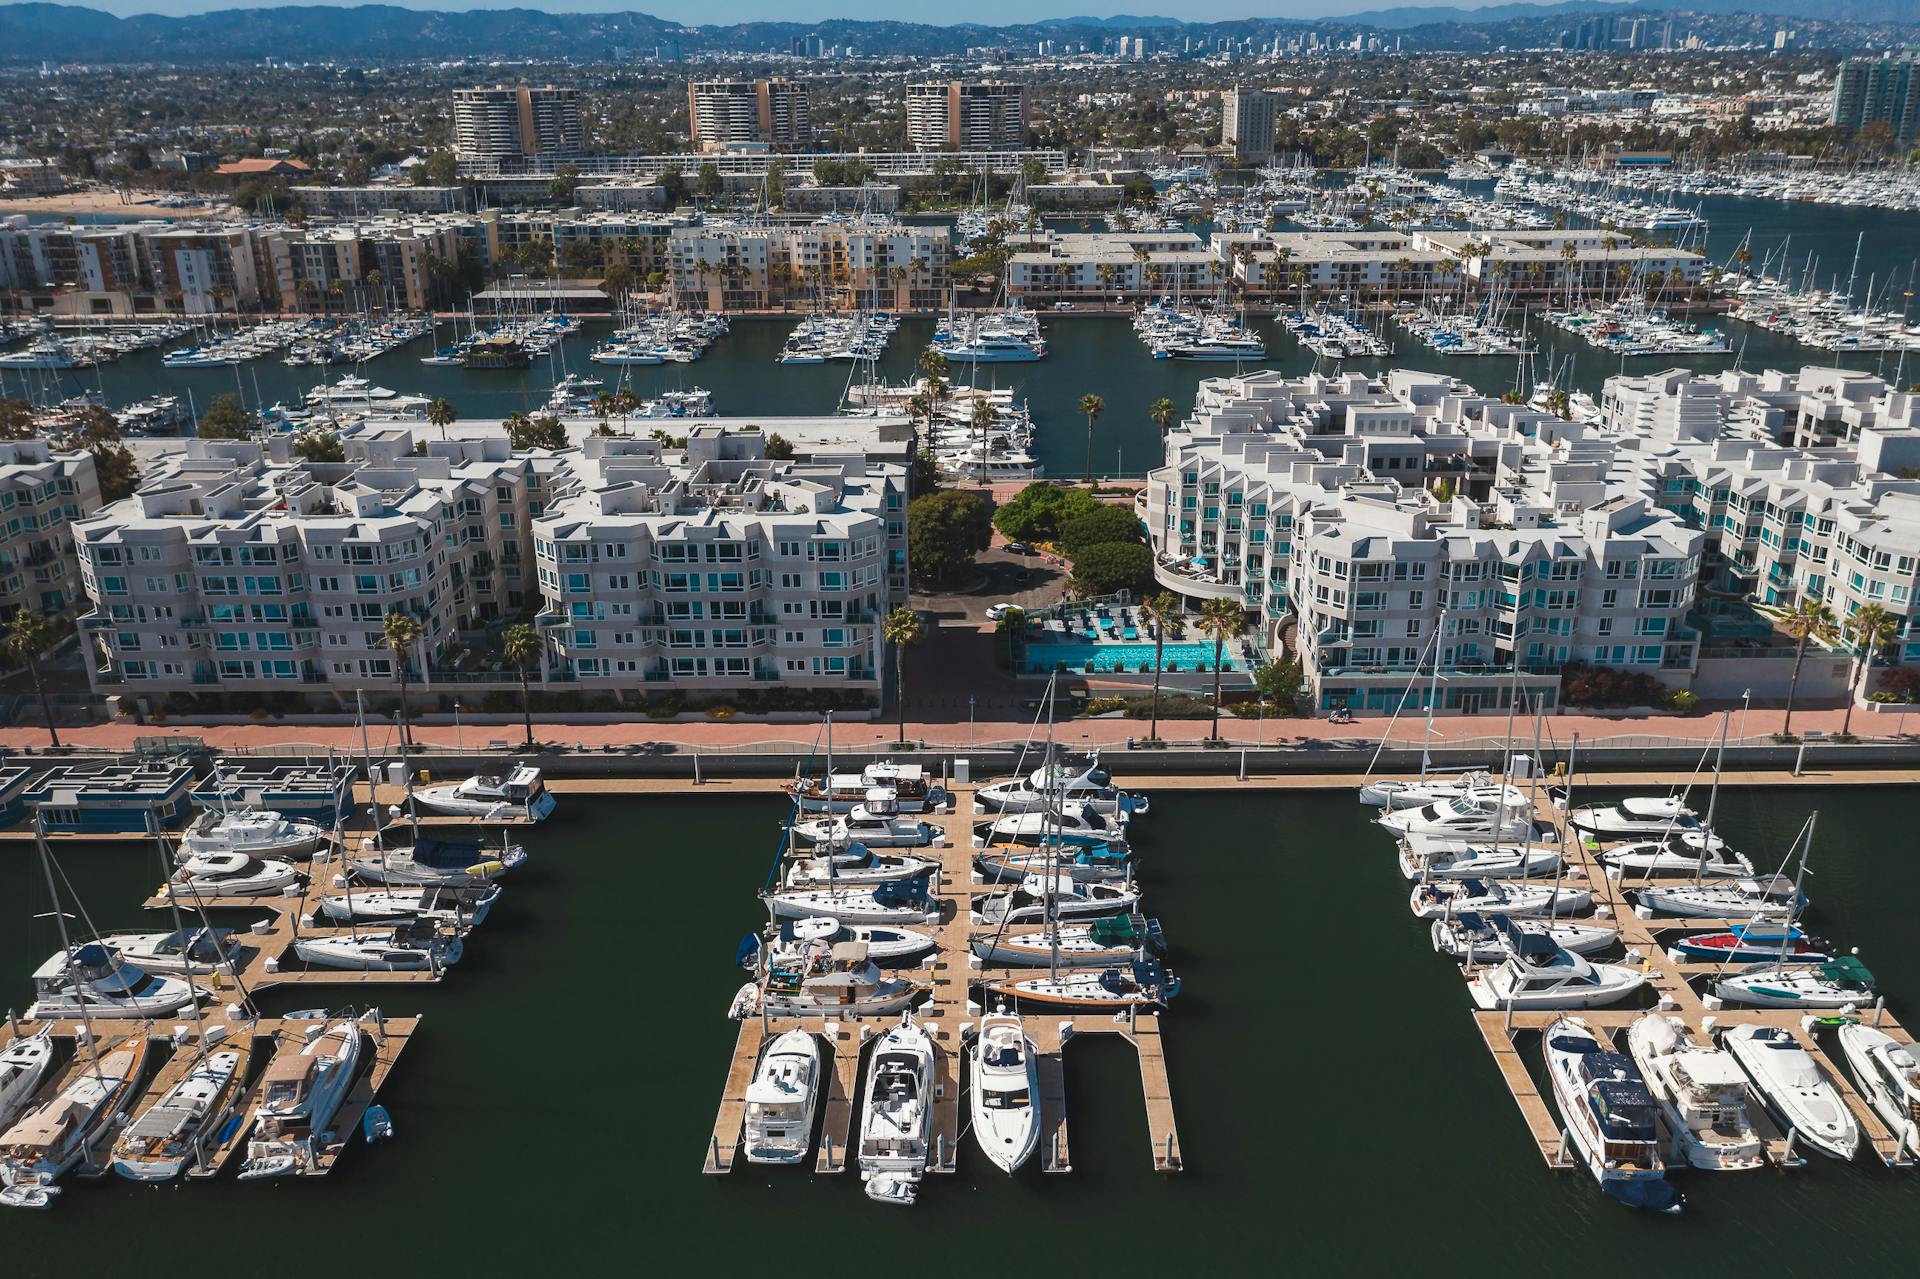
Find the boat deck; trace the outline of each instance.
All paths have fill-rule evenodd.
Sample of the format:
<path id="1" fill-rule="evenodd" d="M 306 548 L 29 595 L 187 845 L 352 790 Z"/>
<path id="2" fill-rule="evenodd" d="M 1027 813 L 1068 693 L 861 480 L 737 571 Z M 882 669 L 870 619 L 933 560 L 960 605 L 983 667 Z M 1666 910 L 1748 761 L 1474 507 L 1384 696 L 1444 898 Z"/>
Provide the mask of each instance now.
<path id="1" fill-rule="evenodd" d="M 940 908 L 934 952 L 919 970 L 905 970 L 929 982 L 931 994 L 914 1015 L 935 1046 L 930 1173 L 955 1173 L 963 1131 L 963 1058 L 982 1011 L 969 992 L 983 968 L 970 949 L 973 898 L 997 890 L 975 871 L 971 841 L 972 785 L 949 786 L 953 806 L 945 816 L 948 837 L 922 853 L 941 862 L 933 894 Z M 1038 1152 L 1045 1173 L 1071 1172 L 1064 1062 L 1065 1045 L 1078 1035 L 1113 1034 L 1134 1047 L 1139 1065 L 1153 1167 L 1163 1173 L 1185 1168 L 1177 1131 L 1159 1013 L 1065 1015 L 1043 1008 L 1026 1016 L 1027 1030 L 1037 1052 L 1041 1133 Z M 856 1122 L 861 1061 L 865 1047 L 897 1019 L 885 1016 L 822 1022 L 814 1018 L 748 1018 L 740 1026 L 702 1170 L 718 1175 L 732 1170 L 743 1134 L 746 1092 L 765 1042 L 796 1027 L 824 1036 L 832 1050 L 834 1070 L 821 1104 L 822 1118 L 815 1168 L 820 1173 L 842 1173 L 849 1165 L 848 1148 Z"/>

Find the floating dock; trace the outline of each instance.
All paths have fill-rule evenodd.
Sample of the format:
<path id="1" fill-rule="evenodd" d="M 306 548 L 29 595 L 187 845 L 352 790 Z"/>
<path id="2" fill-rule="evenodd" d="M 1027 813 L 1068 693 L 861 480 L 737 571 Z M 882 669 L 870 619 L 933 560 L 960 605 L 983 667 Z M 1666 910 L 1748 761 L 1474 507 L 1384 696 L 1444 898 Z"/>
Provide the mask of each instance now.
<path id="1" fill-rule="evenodd" d="M 963 1058 L 982 1011 L 969 992 L 982 969 L 970 946 L 973 899 L 999 889 L 976 873 L 971 839 L 974 786 L 950 786 L 951 807 L 945 817 L 947 836 L 932 848 L 897 850 L 939 859 L 933 898 L 940 908 L 934 952 L 921 968 L 900 970 L 930 982 L 932 994 L 913 1014 L 934 1045 L 935 1062 L 929 1173 L 955 1173 L 962 1136 Z M 741 1023 L 702 1171 L 718 1175 L 732 1170 L 744 1130 L 745 1096 L 764 1044 L 791 1029 L 803 1029 L 822 1037 L 831 1050 L 832 1078 L 825 1080 L 815 1171 L 835 1174 L 858 1162 L 847 1151 L 857 1140 L 857 1105 L 863 1049 L 899 1019 L 892 1015 L 838 1019 L 749 1017 Z M 1025 1015 L 1027 1032 L 1034 1045 L 1038 1073 L 1041 1135 L 1037 1154 L 1046 1173 L 1071 1172 L 1064 1062 L 1066 1044 L 1080 1035 L 1113 1034 L 1134 1047 L 1140 1071 L 1153 1169 L 1170 1173 L 1184 1169 L 1158 1011 L 1131 1015 L 1069 1014 L 1043 1009 Z"/>

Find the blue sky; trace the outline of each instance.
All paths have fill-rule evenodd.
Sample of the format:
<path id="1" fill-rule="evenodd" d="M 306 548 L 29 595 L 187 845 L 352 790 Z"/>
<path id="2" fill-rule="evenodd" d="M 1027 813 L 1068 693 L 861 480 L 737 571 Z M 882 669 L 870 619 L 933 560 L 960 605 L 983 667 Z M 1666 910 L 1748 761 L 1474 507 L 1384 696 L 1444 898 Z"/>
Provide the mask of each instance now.
<path id="1" fill-rule="evenodd" d="M 524 7 L 556 12 L 636 11 L 685 22 L 703 24 L 759 20 L 814 21 L 830 18 L 903 20 L 950 23 L 959 18 L 988 24 L 1028 22 L 1038 18 L 1127 13 L 1176 15 L 1192 22 L 1257 16 L 1303 18 L 1415 4 L 1422 0 L 1152 0 L 1140 0 L 1125 9 L 1068 0 L 1035 5 L 1031 0 L 970 0 L 964 5 L 928 0 L 656 0 L 571 0 L 562 4 L 541 4 L 534 0 L 382 0 L 411 8 L 447 10 Z M 186 14 L 226 8 L 273 7 L 278 3 L 326 3 L 330 0 L 66 0 L 123 15 L 142 13 Z M 1475 8 L 1486 0 L 1452 0 L 1456 7 Z"/>

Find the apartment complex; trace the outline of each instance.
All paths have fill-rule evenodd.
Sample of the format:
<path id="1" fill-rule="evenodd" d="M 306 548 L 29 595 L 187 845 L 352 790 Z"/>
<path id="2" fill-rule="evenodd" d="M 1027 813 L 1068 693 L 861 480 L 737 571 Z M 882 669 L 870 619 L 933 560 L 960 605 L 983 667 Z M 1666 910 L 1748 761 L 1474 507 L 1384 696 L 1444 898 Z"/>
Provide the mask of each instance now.
<path id="1" fill-rule="evenodd" d="M 54 452 L 44 439 L 0 441 L 0 626 L 22 607 L 55 616 L 72 612 L 85 600 L 72 530 L 73 522 L 99 509 L 102 501 L 92 454 L 82 450 Z"/>
<path id="2" fill-rule="evenodd" d="M 1830 121 L 1850 136 L 1869 122 L 1886 122 L 1897 144 L 1911 147 L 1920 139 L 1920 52 L 1887 53 L 1877 58 L 1855 57 L 1845 59 L 1837 70 L 1830 108 Z"/>
<path id="3" fill-rule="evenodd" d="M 988 150 L 1023 147 L 1026 137 L 1025 94 L 1021 85 L 997 81 L 950 81 L 908 84 L 906 91 L 907 142 L 915 150 Z"/>
<path id="4" fill-rule="evenodd" d="M 688 111 L 692 147 L 696 153 L 741 150 L 793 150 L 806 148 L 813 140 L 806 83 L 776 78 L 749 81 L 737 80 L 691 81 L 688 85 Z"/>
<path id="5" fill-rule="evenodd" d="M 1243 161 L 1264 162 L 1271 157 L 1275 146 L 1275 124 L 1278 106 L 1278 96 L 1268 91 L 1233 87 L 1222 93 L 1222 146 L 1232 150 L 1236 158 Z"/>
<path id="6" fill-rule="evenodd" d="M 678 306 L 704 310 L 762 310 L 786 305 L 819 303 L 838 308 L 931 309 L 944 305 L 953 255 L 950 228 L 893 222 L 768 222 L 759 224 L 674 226 L 667 240 L 668 283 Z"/>
<path id="7" fill-rule="evenodd" d="M 453 130 L 456 159 L 465 166 L 487 166 L 538 157 L 555 158 L 578 156 L 584 147 L 578 90 L 550 86 L 477 88 L 453 91 Z"/>
<path id="8" fill-rule="evenodd" d="M 1183 231 L 1048 233 L 1010 241 L 1007 294 L 1033 305 L 1069 302 L 1107 303 L 1118 300 L 1143 301 L 1174 295 L 1189 296 L 1220 292 L 1230 274 L 1228 267 L 1195 233 Z"/>

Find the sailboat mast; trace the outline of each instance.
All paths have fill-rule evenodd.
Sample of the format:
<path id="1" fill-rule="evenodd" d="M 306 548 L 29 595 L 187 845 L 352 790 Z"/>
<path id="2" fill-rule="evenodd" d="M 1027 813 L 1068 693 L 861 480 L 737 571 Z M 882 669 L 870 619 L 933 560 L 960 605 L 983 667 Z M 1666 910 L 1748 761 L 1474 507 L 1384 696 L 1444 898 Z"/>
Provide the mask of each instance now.
<path id="1" fill-rule="evenodd" d="M 1696 866 L 1695 883 L 1699 882 L 1703 877 L 1709 849 L 1714 838 L 1714 816 L 1716 811 L 1726 744 L 1731 715 L 1730 710 L 1723 713 L 1722 731 L 1715 763 L 1714 781 L 1710 793 L 1707 816 L 1702 830 L 1700 851 Z"/>
<path id="2" fill-rule="evenodd" d="M 180 939 L 187 983 L 192 988 L 194 971 L 192 938 L 186 933 L 176 894 L 169 890 L 166 895 L 176 934 Z M 163 875 L 163 882 L 171 880 L 173 869 L 167 844 L 155 810 L 149 807 L 147 814 L 149 828 L 153 836 Z M 209 1048 L 198 994 L 196 990 L 190 1003 L 197 1037 L 203 1057 Z M 214 948 L 215 957 L 210 971 L 215 974 L 224 955 L 217 936 L 209 928 L 205 935 Z"/>
<path id="3" fill-rule="evenodd" d="M 100 1068 L 100 1053 L 99 1046 L 74 964 L 74 954 L 51 869 L 51 859 L 45 836 L 44 814 L 35 808 L 35 842 L 51 904 L 51 911 L 60 935 L 67 976 L 78 1001 L 80 1017 L 86 1031 L 91 1061 L 96 1080 L 104 1090 L 107 1086 Z"/>

